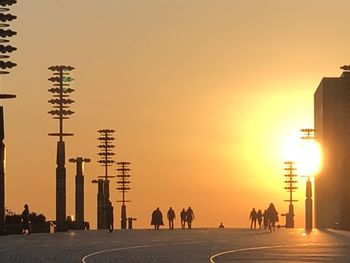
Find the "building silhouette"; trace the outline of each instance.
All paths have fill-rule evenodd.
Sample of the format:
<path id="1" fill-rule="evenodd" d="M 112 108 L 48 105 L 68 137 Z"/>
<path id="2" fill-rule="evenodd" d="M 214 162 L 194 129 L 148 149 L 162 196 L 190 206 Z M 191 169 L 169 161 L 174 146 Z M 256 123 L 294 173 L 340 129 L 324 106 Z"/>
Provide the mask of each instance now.
<path id="1" fill-rule="evenodd" d="M 350 229 L 350 128 L 350 66 L 341 67 L 344 71 L 340 77 L 327 77 L 322 79 L 314 95 L 314 109 L 315 139 L 321 144 L 323 152 L 323 163 L 322 168 L 315 178 L 315 224 L 317 228 L 330 228 L 334 227 L 344 229 Z"/>

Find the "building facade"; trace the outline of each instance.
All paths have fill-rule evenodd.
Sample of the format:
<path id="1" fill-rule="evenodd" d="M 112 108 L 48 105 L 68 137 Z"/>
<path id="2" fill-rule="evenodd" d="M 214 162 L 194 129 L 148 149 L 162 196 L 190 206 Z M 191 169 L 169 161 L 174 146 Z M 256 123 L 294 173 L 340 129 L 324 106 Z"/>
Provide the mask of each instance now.
<path id="1" fill-rule="evenodd" d="M 344 71 L 340 77 L 323 78 L 320 83 L 314 95 L 314 119 L 315 137 L 322 147 L 323 155 L 323 159 L 322 168 L 315 178 L 315 226 L 318 228 L 333 228 L 350 229 L 350 72 L 349 67 L 345 67 Z"/>

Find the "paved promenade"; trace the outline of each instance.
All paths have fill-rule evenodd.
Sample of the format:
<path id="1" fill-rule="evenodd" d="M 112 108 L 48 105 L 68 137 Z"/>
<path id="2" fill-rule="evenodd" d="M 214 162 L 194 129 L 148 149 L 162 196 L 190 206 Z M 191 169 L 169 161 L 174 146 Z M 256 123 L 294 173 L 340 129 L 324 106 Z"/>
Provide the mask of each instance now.
<path id="1" fill-rule="evenodd" d="M 136 262 L 171 263 L 192 262 L 196 263 L 207 262 L 215 262 L 219 263 L 228 262 L 350 262 L 350 232 L 330 230 L 322 231 L 314 230 L 311 234 L 306 234 L 300 229 L 279 229 L 275 232 L 271 233 L 261 230 L 235 229 L 199 229 L 185 230 L 177 229 L 172 231 L 165 229 L 160 231 L 148 230 L 117 230 L 110 234 L 106 231 L 74 231 L 65 233 L 47 234 L 34 234 L 27 236 L 18 235 L 0 236 L 0 263 L 15 262 L 65 262 L 84 262 L 88 263 L 99 262 L 134 263 Z"/>

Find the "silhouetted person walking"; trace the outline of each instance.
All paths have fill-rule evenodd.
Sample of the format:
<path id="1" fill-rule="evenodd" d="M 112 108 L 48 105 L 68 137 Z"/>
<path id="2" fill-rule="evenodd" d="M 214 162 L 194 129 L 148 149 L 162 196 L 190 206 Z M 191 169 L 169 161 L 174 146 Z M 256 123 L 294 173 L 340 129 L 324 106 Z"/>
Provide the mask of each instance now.
<path id="1" fill-rule="evenodd" d="M 106 218 L 109 231 L 110 232 L 112 232 L 114 228 L 114 207 L 113 207 L 111 202 L 109 201 L 108 201 L 106 209 Z"/>
<path id="2" fill-rule="evenodd" d="M 185 226 L 187 217 L 187 213 L 184 208 L 183 208 L 180 214 L 181 224 L 182 229 L 185 229 Z"/>
<path id="3" fill-rule="evenodd" d="M 265 208 L 263 215 L 263 221 L 264 229 L 268 229 L 269 221 L 267 210 Z"/>
<path id="4" fill-rule="evenodd" d="M 222 222 L 221 222 L 219 226 L 219 228 L 224 228 L 224 226 Z"/>
<path id="5" fill-rule="evenodd" d="M 152 216 L 151 225 L 154 225 L 154 229 L 159 231 L 160 225 L 164 225 L 163 221 L 163 217 L 162 213 L 159 208 L 159 206 L 157 209 L 152 212 Z"/>
<path id="6" fill-rule="evenodd" d="M 257 213 L 257 219 L 259 227 L 259 229 L 262 229 L 262 224 L 261 226 L 262 222 L 262 211 L 259 209 Z"/>
<path id="7" fill-rule="evenodd" d="M 254 225 L 254 229 L 256 229 L 256 227 L 257 213 L 254 207 L 253 209 L 250 213 L 250 214 L 249 218 L 251 222 L 250 227 L 250 229 L 252 229 Z"/>
<path id="8" fill-rule="evenodd" d="M 22 227 L 22 232 L 25 236 L 26 235 L 30 234 L 30 217 L 29 208 L 27 204 L 25 204 L 24 207 L 24 209 L 21 215 Z"/>
<path id="9" fill-rule="evenodd" d="M 274 231 L 275 231 L 275 223 L 279 221 L 278 217 L 278 213 L 275 208 L 275 207 L 272 202 L 267 210 L 267 212 L 269 220 L 269 227 L 268 227 L 271 232 Z"/>
<path id="10" fill-rule="evenodd" d="M 169 206 L 169 209 L 167 213 L 167 217 L 169 222 L 169 229 L 174 229 L 174 220 L 176 216 L 174 211 L 171 206 L 170 208 Z"/>
<path id="11" fill-rule="evenodd" d="M 188 226 L 188 227 L 190 230 L 192 226 L 192 222 L 195 218 L 193 210 L 192 211 L 191 207 L 188 207 L 187 211 L 186 212 L 187 216 L 186 219 Z"/>

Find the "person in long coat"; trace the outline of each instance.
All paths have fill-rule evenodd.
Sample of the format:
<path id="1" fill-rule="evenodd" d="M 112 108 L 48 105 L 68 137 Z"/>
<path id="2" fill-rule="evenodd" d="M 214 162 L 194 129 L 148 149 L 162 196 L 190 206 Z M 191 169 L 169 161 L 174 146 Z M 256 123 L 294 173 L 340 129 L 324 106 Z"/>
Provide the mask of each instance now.
<path id="1" fill-rule="evenodd" d="M 154 229 L 159 231 L 160 225 L 164 225 L 163 221 L 163 217 L 162 213 L 159 208 L 158 206 L 157 209 L 152 212 L 151 226 L 152 225 L 154 225 Z"/>

